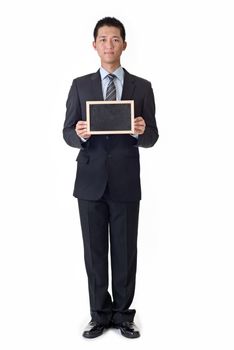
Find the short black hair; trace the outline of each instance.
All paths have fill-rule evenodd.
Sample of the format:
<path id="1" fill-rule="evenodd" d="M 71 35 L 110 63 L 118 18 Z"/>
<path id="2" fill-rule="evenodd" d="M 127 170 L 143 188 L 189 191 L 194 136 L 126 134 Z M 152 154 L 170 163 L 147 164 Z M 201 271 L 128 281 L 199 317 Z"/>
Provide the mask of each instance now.
<path id="1" fill-rule="evenodd" d="M 104 26 L 111 26 L 116 27 L 120 29 L 120 34 L 124 42 L 125 40 L 126 34 L 124 26 L 119 20 L 113 17 L 106 17 L 98 21 L 94 29 L 93 35 L 94 37 L 95 42 L 98 34 L 99 27 L 100 28 Z"/>

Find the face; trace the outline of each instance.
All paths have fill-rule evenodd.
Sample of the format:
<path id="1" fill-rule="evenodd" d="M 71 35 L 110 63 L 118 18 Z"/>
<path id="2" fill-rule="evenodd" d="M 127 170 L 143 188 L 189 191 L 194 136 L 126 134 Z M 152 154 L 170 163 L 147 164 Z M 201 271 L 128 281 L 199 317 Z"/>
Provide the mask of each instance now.
<path id="1" fill-rule="evenodd" d="M 100 28 L 99 27 L 98 34 L 96 39 L 93 43 L 94 48 L 96 49 L 101 59 L 101 63 L 105 65 L 106 64 L 119 64 L 120 62 L 120 57 L 122 53 L 123 50 L 125 50 L 127 44 L 123 40 L 120 34 L 120 29 L 115 27 L 104 26 Z"/>

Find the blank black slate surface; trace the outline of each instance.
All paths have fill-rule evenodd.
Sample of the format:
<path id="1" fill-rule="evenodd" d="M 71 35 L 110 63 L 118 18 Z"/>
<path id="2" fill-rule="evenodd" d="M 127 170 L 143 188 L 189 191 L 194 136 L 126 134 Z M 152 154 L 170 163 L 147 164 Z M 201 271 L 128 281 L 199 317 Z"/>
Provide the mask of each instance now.
<path id="1" fill-rule="evenodd" d="M 100 131 L 98 130 L 106 131 L 131 130 L 131 106 L 128 104 L 108 104 L 104 105 L 100 104 L 101 105 L 90 105 L 90 130 L 93 131 Z"/>
<path id="2" fill-rule="evenodd" d="M 106 101 L 86 101 L 86 109 L 87 131 L 93 134 L 130 134 L 134 132 L 134 100 L 116 100 L 110 101 L 104 100 Z"/>

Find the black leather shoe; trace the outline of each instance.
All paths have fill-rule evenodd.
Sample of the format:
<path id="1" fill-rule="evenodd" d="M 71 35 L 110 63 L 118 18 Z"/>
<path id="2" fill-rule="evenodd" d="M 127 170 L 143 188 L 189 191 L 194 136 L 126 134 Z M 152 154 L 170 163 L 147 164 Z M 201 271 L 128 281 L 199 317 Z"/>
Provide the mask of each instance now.
<path id="1" fill-rule="evenodd" d="M 103 332 L 105 328 L 105 326 L 98 323 L 94 321 L 90 321 L 86 328 L 85 329 L 82 335 L 86 338 L 94 338 L 99 336 L 102 335 Z"/>
<path id="2" fill-rule="evenodd" d="M 115 328 L 119 328 L 121 332 L 122 335 L 128 338 L 136 338 L 140 337 L 140 333 L 138 328 L 137 327 L 134 322 L 123 322 L 119 324 L 114 326 Z"/>

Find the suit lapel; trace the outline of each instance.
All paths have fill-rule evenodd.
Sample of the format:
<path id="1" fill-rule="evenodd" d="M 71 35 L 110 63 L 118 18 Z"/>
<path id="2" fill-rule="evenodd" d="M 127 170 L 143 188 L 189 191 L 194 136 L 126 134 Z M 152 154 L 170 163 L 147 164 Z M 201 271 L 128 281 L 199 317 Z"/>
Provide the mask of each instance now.
<path id="1" fill-rule="evenodd" d="M 133 99 L 133 96 L 135 88 L 135 81 L 134 76 L 133 76 L 130 74 L 124 69 L 124 79 L 123 90 L 121 100 L 129 100 Z"/>
<path id="2" fill-rule="evenodd" d="M 98 100 L 96 101 L 100 100 L 100 101 L 104 99 L 103 96 L 101 80 L 101 78 L 99 70 L 91 76 L 91 80 L 93 93 L 92 92 L 93 99 L 94 101 Z"/>

